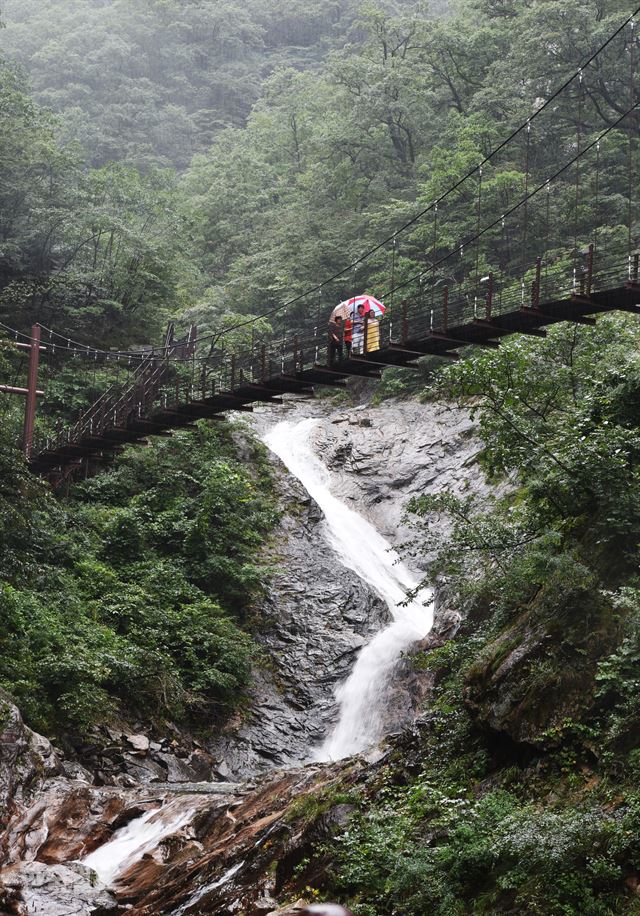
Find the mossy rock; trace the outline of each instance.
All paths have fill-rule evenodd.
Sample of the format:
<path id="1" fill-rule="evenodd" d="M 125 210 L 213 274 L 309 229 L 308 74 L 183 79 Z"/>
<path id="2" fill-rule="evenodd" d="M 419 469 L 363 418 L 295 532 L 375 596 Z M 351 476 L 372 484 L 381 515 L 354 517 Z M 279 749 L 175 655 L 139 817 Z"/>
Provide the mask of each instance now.
<path id="1" fill-rule="evenodd" d="M 467 672 L 464 688 L 464 700 L 476 723 L 482 727 L 505 735 L 518 743 L 542 747 L 548 746 L 551 740 L 547 733 L 567 719 L 580 720 L 593 703 L 596 667 L 599 659 L 617 642 L 619 621 L 611 605 L 598 589 L 594 580 L 588 574 L 571 583 L 559 575 L 553 577 L 511 626 L 490 643 Z"/>

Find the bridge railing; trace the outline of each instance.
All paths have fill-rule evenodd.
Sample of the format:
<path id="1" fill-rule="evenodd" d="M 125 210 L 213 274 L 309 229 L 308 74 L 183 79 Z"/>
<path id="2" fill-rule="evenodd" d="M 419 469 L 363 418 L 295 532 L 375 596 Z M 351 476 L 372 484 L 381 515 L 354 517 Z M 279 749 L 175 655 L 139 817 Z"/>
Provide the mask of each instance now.
<path id="1" fill-rule="evenodd" d="M 49 438 L 48 447 L 54 449 L 100 435 L 135 418 L 144 419 L 154 408 L 167 408 L 261 384 L 282 375 L 294 375 L 315 365 L 328 366 L 328 318 L 333 304 L 368 287 L 388 308 L 379 328 L 379 346 L 404 345 L 481 320 L 490 320 L 508 312 L 528 311 L 571 296 L 588 295 L 638 279 L 637 249 L 640 243 L 638 134 L 637 37 L 632 22 L 620 30 L 603 55 L 570 78 L 555 101 L 536 99 L 528 119 L 503 142 L 480 129 L 472 138 L 480 160 L 486 147 L 494 150 L 460 180 L 451 175 L 448 188 L 426 183 L 432 200 L 412 226 L 403 226 L 364 260 L 341 272 L 318 291 L 294 298 L 295 308 L 283 310 L 279 334 L 256 335 L 251 346 L 231 352 L 220 349 L 208 355 L 191 347 L 182 354 L 149 355 L 123 385 L 113 385 L 73 424 Z M 629 80 L 623 91 L 614 78 L 616 93 L 602 103 L 600 81 L 607 80 L 607 66 L 623 57 Z"/>
<path id="2" fill-rule="evenodd" d="M 305 370 L 315 367 L 329 368 L 328 330 L 315 326 L 309 331 L 301 328 L 292 333 L 286 333 L 277 341 L 256 341 L 253 347 L 234 353 L 220 352 L 202 361 L 194 351 L 191 357 L 176 364 L 169 359 L 152 355 L 143 359 L 124 385 L 113 385 L 72 424 L 37 444 L 39 451 L 63 450 L 81 443 L 97 442 L 111 431 L 125 430 L 133 422 L 146 420 L 154 410 L 172 408 L 226 394 L 232 396 L 248 386 L 254 386 L 256 399 L 260 397 L 260 387 L 281 376 L 294 377 Z M 416 359 L 420 351 L 419 343 L 433 335 L 446 336 L 456 329 L 464 344 L 461 327 L 477 320 L 486 321 L 503 314 L 541 308 L 555 299 L 566 299 L 572 295 L 582 296 L 630 281 L 637 283 L 640 255 L 635 253 L 629 258 L 621 245 L 612 246 L 602 255 L 591 242 L 582 253 L 579 268 L 573 259 L 538 259 L 527 273 L 527 283 L 505 278 L 498 286 L 490 275 L 484 278 L 480 297 L 463 284 L 451 290 L 444 284 L 431 289 L 423 283 L 417 292 L 393 304 L 379 325 L 379 346 L 382 350 L 392 344 L 410 349 L 414 342 Z M 376 363 L 376 354 L 370 350 L 356 355 Z M 232 398 L 227 406 L 234 407 Z"/>

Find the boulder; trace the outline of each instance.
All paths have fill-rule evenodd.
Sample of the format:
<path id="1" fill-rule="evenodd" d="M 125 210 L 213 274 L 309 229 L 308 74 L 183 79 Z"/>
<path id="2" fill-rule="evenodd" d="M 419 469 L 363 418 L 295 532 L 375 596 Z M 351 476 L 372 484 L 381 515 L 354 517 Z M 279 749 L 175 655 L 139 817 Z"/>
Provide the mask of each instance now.
<path id="1" fill-rule="evenodd" d="M 96 885 L 91 870 L 78 862 L 52 866 L 35 861 L 20 864 L 4 871 L 0 877 L 0 904 L 16 916 L 41 913 L 47 916 L 106 916 L 123 912 L 114 895 L 101 885 Z"/>
<path id="2" fill-rule="evenodd" d="M 568 583 L 555 575 L 510 626 L 489 644 L 469 671 L 464 688 L 464 699 L 477 724 L 503 735 L 517 743 L 541 748 L 551 746 L 559 740 L 558 728 L 568 719 L 579 720 L 592 703 L 597 662 L 615 646 L 618 619 L 607 598 L 589 581 Z"/>
<path id="3" fill-rule="evenodd" d="M 145 734 L 130 734 L 125 736 L 127 743 L 136 751 L 146 755 L 150 747 L 150 740 Z"/>
<path id="4" fill-rule="evenodd" d="M 31 730 L 24 724 L 21 714 L 10 695 L 0 689 L 0 828 L 4 828 L 17 805 L 27 804 L 32 795 L 36 792 L 42 779 L 62 773 L 62 755 L 56 751 L 47 739 Z"/>

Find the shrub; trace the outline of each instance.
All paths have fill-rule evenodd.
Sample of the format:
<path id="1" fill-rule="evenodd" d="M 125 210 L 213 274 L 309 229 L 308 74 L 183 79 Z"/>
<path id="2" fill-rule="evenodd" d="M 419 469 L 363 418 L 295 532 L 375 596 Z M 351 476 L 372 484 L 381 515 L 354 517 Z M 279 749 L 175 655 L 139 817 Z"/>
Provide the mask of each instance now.
<path id="1" fill-rule="evenodd" d="M 211 723 L 239 703 L 249 679 L 253 644 L 240 625 L 265 574 L 255 557 L 276 516 L 267 473 L 258 450 L 254 450 L 254 471 L 236 460 L 234 443 L 227 432 L 202 426 L 195 434 L 181 433 L 146 450 L 130 450 L 112 470 L 75 488 L 69 503 L 58 502 L 42 483 L 26 478 L 22 501 L 8 500 L 0 534 L 0 684 L 17 698 L 30 724 L 46 732 L 84 731 L 94 722 L 122 712 L 160 716 L 188 715 Z M 17 488 L 22 472 L 19 457 L 10 459 L 11 485 Z"/>

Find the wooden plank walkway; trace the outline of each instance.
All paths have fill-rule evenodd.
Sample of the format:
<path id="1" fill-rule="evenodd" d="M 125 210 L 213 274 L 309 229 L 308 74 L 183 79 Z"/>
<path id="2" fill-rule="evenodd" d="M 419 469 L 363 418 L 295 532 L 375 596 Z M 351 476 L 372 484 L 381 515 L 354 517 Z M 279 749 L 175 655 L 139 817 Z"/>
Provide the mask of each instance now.
<path id="1" fill-rule="evenodd" d="M 640 284 L 627 283 L 608 290 L 541 303 L 539 307 L 522 307 L 486 318 L 479 318 L 448 326 L 445 330 L 425 332 L 416 336 L 406 336 L 369 354 L 351 358 L 331 367 L 317 363 L 291 372 L 280 372 L 257 382 L 242 381 L 228 390 L 168 407 L 151 404 L 142 413 L 140 406 L 122 421 L 101 428 L 95 435 L 85 430 L 66 441 L 35 454 L 30 462 L 31 470 L 57 484 L 91 462 L 109 461 L 128 443 L 144 443 L 150 435 L 169 435 L 172 429 L 192 426 L 199 419 L 221 420 L 227 411 L 250 411 L 254 403 L 280 403 L 282 394 L 313 395 L 314 386 L 344 386 L 348 377 L 379 378 L 386 367 L 416 368 L 415 361 L 426 355 L 457 359 L 461 348 L 472 346 L 497 347 L 501 338 L 516 333 L 545 337 L 547 326 L 564 321 L 595 325 L 595 315 L 612 311 L 623 311 L 640 315 Z"/>

